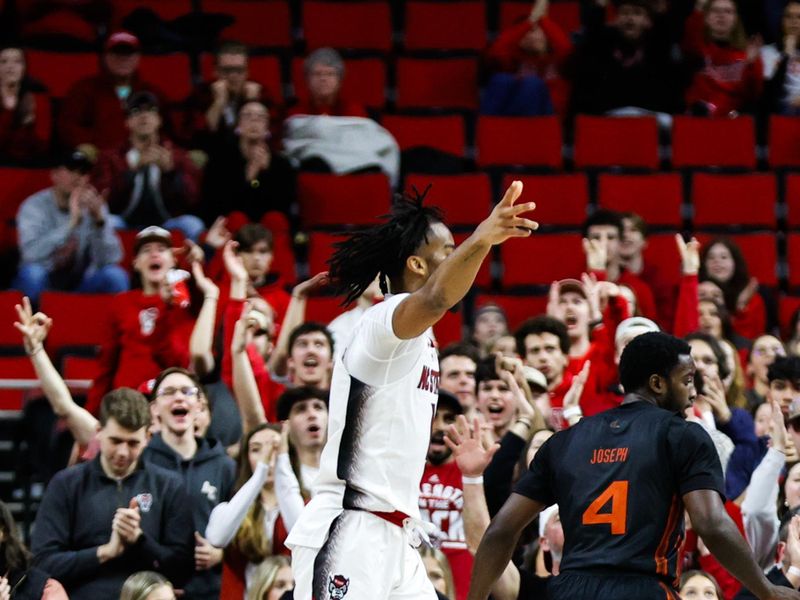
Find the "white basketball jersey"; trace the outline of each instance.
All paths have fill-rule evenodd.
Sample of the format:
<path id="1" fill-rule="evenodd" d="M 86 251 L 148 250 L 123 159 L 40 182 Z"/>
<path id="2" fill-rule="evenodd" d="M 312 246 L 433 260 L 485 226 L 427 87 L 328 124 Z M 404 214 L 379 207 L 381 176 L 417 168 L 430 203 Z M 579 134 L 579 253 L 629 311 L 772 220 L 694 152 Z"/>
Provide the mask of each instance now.
<path id="1" fill-rule="evenodd" d="M 290 533 L 287 544 L 318 548 L 325 541 L 330 524 L 344 508 L 384 512 L 398 511 L 419 519 L 418 498 L 438 395 L 439 373 L 438 358 L 429 332 L 411 340 L 401 340 L 393 333 L 392 320 L 394 310 L 409 294 L 397 294 L 368 309 L 357 324 L 348 344 L 335 363 L 330 391 L 328 439 L 320 459 L 320 473 L 313 485 L 314 495 Z"/>

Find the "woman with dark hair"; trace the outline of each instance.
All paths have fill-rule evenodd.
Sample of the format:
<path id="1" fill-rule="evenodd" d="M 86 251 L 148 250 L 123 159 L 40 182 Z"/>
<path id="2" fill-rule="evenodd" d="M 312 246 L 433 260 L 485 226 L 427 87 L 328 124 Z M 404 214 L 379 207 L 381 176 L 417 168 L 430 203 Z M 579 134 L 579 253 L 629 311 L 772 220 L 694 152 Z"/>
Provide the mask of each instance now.
<path id="1" fill-rule="evenodd" d="M 790 115 L 800 115 L 800 52 L 798 52 L 798 41 L 800 41 L 800 0 L 791 0 L 785 4 L 781 21 L 781 36 L 778 42 L 762 47 L 760 53 L 766 81 L 763 99 L 764 108 L 769 112 Z"/>
<path id="2" fill-rule="evenodd" d="M 46 149 L 47 142 L 44 138 L 43 130 L 47 128 L 48 123 L 37 123 L 37 117 L 40 113 L 37 109 L 39 103 L 48 103 L 47 97 L 36 93 L 43 91 L 42 87 L 30 79 L 26 73 L 26 57 L 21 47 L 9 46 L 0 49 L 0 159 L 9 160 L 22 160 L 31 159 L 43 154 Z"/>
<path id="3" fill-rule="evenodd" d="M 757 280 L 750 277 L 747 264 L 737 244 L 724 236 L 714 239 L 702 248 L 699 278 L 701 282 L 711 282 L 721 290 L 724 303 L 731 316 L 733 331 L 746 338 L 754 339 L 768 330 L 767 310 L 765 301 L 762 295 L 764 291 L 760 288 Z"/>
<path id="4" fill-rule="evenodd" d="M 8 507 L 4 502 L 0 501 L 0 598 L 42 600 L 67 600 L 68 596 L 60 583 L 54 579 L 48 577 L 46 573 L 37 568 L 32 566 L 30 553 L 21 540 L 17 526 Z"/>

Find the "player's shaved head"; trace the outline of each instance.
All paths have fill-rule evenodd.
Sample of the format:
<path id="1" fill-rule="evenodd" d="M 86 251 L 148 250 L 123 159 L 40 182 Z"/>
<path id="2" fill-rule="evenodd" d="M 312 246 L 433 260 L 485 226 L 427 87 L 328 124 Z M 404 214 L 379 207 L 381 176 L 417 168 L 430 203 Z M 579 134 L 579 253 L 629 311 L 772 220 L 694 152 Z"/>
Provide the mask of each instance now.
<path id="1" fill-rule="evenodd" d="M 623 352 L 619 367 L 620 381 L 626 393 L 648 391 L 651 376 L 658 375 L 667 379 L 681 361 L 681 356 L 691 356 L 691 348 L 686 342 L 675 337 L 661 332 L 652 332 L 640 335 L 630 342 Z"/>

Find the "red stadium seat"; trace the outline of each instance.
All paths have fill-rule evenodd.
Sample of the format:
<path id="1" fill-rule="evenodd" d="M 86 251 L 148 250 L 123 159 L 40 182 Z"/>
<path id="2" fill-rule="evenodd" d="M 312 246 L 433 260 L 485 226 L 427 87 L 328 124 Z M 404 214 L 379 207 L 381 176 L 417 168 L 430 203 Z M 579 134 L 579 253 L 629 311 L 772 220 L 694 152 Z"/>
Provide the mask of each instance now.
<path id="1" fill-rule="evenodd" d="M 790 286 L 796 286 L 800 285 L 800 234 L 794 233 L 790 233 L 787 237 L 787 245 L 788 279 Z"/>
<path id="2" fill-rule="evenodd" d="M 452 343 L 461 341 L 463 338 L 463 309 L 459 308 L 456 312 L 447 311 L 443 316 L 433 327 L 434 334 L 438 348 L 443 348 Z"/>
<path id="3" fill-rule="evenodd" d="M 672 173 L 663 173 L 648 175 L 627 175 L 601 174 L 598 178 L 598 204 L 603 207 L 621 212 L 634 212 L 643 218 L 648 225 L 668 226 L 680 228 L 682 224 L 681 210 L 682 196 L 682 181 L 680 175 Z"/>
<path id="4" fill-rule="evenodd" d="M 681 275 L 681 261 L 673 233 L 662 233 L 658 234 L 649 234 L 647 238 L 647 244 L 644 250 L 644 263 L 650 265 L 654 265 L 658 270 L 659 275 L 669 282 L 676 284 L 679 282 Z"/>
<path id="5" fill-rule="evenodd" d="M 53 124 L 51 100 L 47 94 L 38 94 L 34 94 L 35 108 L 35 132 L 37 137 L 45 142 L 49 146 L 51 140 Z"/>
<path id="6" fill-rule="evenodd" d="M 740 247 L 748 267 L 750 275 L 758 279 L 760 283 L 764 285 L 773 286 L 777 284 L 777 276 L 776 272 L 778 263 L 777 246 L 777 241 L 774 233 L 749 233 L 728 236 Z M 714 236 L 705 233 L 701 233 L 696 236 L 704 247 Z M 800 278 L 800 270 L 793 275 L 790 271 L 790 282 L 792 277 Z M 791 238 L 789 251 L 791 268 Z"/>
<path id="7" fill-rule="evenodd" d="M 289 6 L 285 0 L 254 1 L 250 0 L 202 0 L 202 8 L 204 13 L 221 13 L 229 15 L 235 18 L 235 22 L 220 33 L 222 40 L 237 40 L 253 47 L 288 47 L 292 45 L 291 30 L 291 22 Z"/>
<path id="8" fill-rule="evenodd" d="M 280 58 L 273 55 L 256 55 L 248 58 L 249 75 L 250 79 L 262 85 L 267 100 L 280 104 L 284 98 Z M 214 81 L 215 56 L 209 53 L 205 53 L 200 56 L 201 75 L 204 81 Z"/>
<path id="9" fill-rule="evenodd" d="M 0 356 L 0 380 L 5 379 L 36 379 L 35 372 L 30 360 L 27 356 Z M 21 410 L 27 392 L 21 390 L 9 390 L 0 388 L 0 410 Z"/>
<path id="10" fill-rule="evenodd" d="M 791 327 L 792 323 L 792 319 L 794 315 L 800 307 L 800 297 L 796 296 L 779 296 L 778 305 L 779 319 L 781 334 L 784 339 L 789 339 L 793 337 L 795 333 Z"/>
<path id="11" fill-rule="evenodd" d="M 404 46 L 408 50 L 424 50 L 428 49 L 445 50 L 482 50 L 486 44 L 486 32 L 485 5 L 483 1 L 464 0 L 455 5 L 451 2 L 419 1 L 406 2 Z"/>
<path id="12" fill-rule="evenodd" d="M 300 217 L 304 227 L 312 229 L 320 227 L 341 227 L 345 225 L 364 225 L 376 222 L 378 216 L 388 213 L 391 194 L 388 178 L 382 174 L 346 175 L 342 176 L 313 173 L 301 173 L 298 179 L 298 202 L 300 210 Z"/>
<path id="13" fill-rule="evenodd" d="M 561 126 L 557 117 L 505 117 L 483 116 L 478 119 L 476 142 L 478 154 L 477 163 L 479 167 L 504 166 L 508 165 L 521 166 L 535 166 L 553 168 L 560 168 L 562 164 L 562 139 Z"/>
<path id="14" fill-rule="evenodd" d="M 99 69 L 98 55 L 93 53 L 66 53 L 37 50 L 27 50 L 26 54 L 28 75 L 47 86 L 50 96 L 57 98 L 63 98 L 73 84 L 82 79 L 96 74 Z"/>
<path id="15" fill-rule="evenodd" d="M 307 258 L 309 273 L 313 275 L 320 272 L 328 270 L 327 262 L 333 253 L 334 249 L 334 243 L 343 239 L 343 236 L 319 232 L 314 232 L 309 236 Z"/>
<path id="16" fill-rule="evenodd" d="M 583 253 L 581 236 L 577 234 L 540 234 L 522 239 L 510 239 L 500 247 L 503 267 L 502 283 L 504 288 L 516 286 L 539 285 L 549 285 L 555 280 L 571 277 L 576 277 L 586 270 L 585 258 Z"/>
<path id="17" fill-rule="evenodd" d="M 483 262 L 474 281 L 474 285 L 484 288 L 488 288 L 492 282 L 492 268 L 493 256 L 491 253 Z M 462 243 L 469 237 L 470 233 L 460 233 L 456 232 L 453 235 L 456 246 L 460 245 Z"/>
<path id="18" fill-rule="evenodd" d="M 566 33 L 577 31 L 581 28 L 580 11 L 580 6 L 579 2 L 569 0 L 550 3 L 548 9 L 548 17 L 561 27 Z M 500 29 L 502 30 L 522 20 L 527 19 L 531 11 L 531 3 L 525 2 L 501 2 L 500 7 Z"/>
<path id="19" fill-rule="evenodd" d="M 800 174 L 788 174 L 786 177 L 785 194 L 785 198 L 787 213 L 786 212 L 787 225 L 793 228 L 800 227 Z"/>
<path id="20" fill-rule="evenodd" d="M 750 227 L 773 228 L 776 220 L 775 209 L 777 194 L 775 175 L 763 173 L 740 175 L 724 175 L 700 173 L 694 175 L 692 181 L 692 200 L 694 207 L 694 226 L 700 228 L 708 226 L 733 225 Z"/>
<path id="21" fill-rule="evenodd" d="M 0 222 L 4 222 L 15 218 L 18 207 L 27 197 L 51 185 L 49 169 L 39 169 L 8 167 L 0 167 L 0 181 L 2 185 L 0 189 Z"/>
<path id="22" fill-rule="evenodd" d="M 446 108 L 475 110 L 478 106 L 478 77 L 477 60 L 473 58 L 448 58 L 430 59 L 401 57 L 397 61 L 397 109 L 416 108 Z"/>
<path id="23" fill-rule="evenodd" d="M 180 102 L 188 96 L 192 89 L 190 60 L 188 54 L 178 53 L 161 55 L 143 55 L 140 64 L 140 72 L 143 80 L 152 84 L 162 90 L 168 100 L 172 102 Z"/>
<path id="24" fill-rule="evenodd" d="M 48 351 L 54 356 L 66 347 L 97 347 L 108 338 L 107 319 L 114 301 L 114 294 L 82 294 L 45 291 L 40 298 L 41 310 L 53 319 L 53 325 L 47 340 Z"/>
<path id="25" fill-rule="evenodd" d="M 463 156 L 466 143 L 463 118 L 457 115 L 439 116 L 414 116 L 384 115 L 381 120 L 381 124 L 392 133 L 402 150 L 418 147 L 429 147 L 458 156 Z"/>
<path id="26" fill-rule="evenodd" d="M 309 0 L 303 3 L 303 32 L 308 50 L 327 47 L 372 50 L 388 52 L 392 46 L 392 29 L 389 3 L 381 1 L 355 2 Z"/>
<path id="27" fill-rule="evenodd" d="M 576 173 L 577 174 L 541 175 L 520 175 L 508 174 L 503 177 L 502 190 L 507 189 L 514 180 L 520 180 L 524 186 L 521 201 L 532 201 L 536 203 L 536 208 L 529 218 L 538 221 L 541 226 L 567 226 L 580 227 L 586 218 L 589 194 L 586 174 Z"/>
<path id="28" fill-rule="evenodd" d="M 347 307 L 347 308 L 340 306 L 343 298 L 337 297 L 310 297 L 307 302 L 306 315 L 305 321 L 312 321 L 327 324 L 344 312 L 354 307 Z"/>
<path id="29" fill-rule="evenodd" d="M 273 231 L 273 262 L 269 272 L 279 273 L 285 282 L 290 283 L 296 281 L 296 267 L 291 235 L 285 232 L 281 232 Z"/>
<path id="30" fill-rule="evenodd" d="M 410 190 L 415 186 L 421 193 L 429 184 L 431 186 L 426 198 L 426 204 L 439 207 L 443 210 L 447 226 L 456 227 L 461 226 L 473 228 L 488 216 L 492 205 L 492 190 L 488 175 L 481 173 L 460 175 L 433 175 L 411 174 L 405 179 L 405 189 Z"/>
<path id="31" fill-rule="evenodd" d="M 575 159 L 575 166 L 579 168 L 594 167 L 611 167 L 615 166 L 657 169 L 659 164 L 658 126 L 655 117 L 630 118 L 614 117 L 600 117 L 581 115 L 576 118 Z"/>
<path id="32" fill-rule="evenodd" d="M 15 290 L 10 290 L 6 291 L 0 291 L 0 314 L 3 318 L 0 322 L 0 346 L 5 346 L 22 347 L 22 342 L 21 334 L 13 325 L 17 315 L 14 306 L 22 303 L 22 293 Z"/>
<path id="33" fill-rule="evenodd" d="M 99 358 L 69 355 L 64 357 L 61 368 L 62 377 L 65 379 L 83 379 L 94 380 L 99 370 Z"/>
<path id="34" fill-rule="evenodd" d="M 342 85 L 342 96 L 346 99 L 360 103 L 371 108 L 382 108 L 386 100 L 387 75 L 385 62 L 378 58 L 345 59 L 345 75 Z M 297 57 L 292 62 L 292 81 L 296 97 L 302 101 L 308 99 L 308 91 L 303 68 L 304 59 Z"/>
<path id="35" fill-rule="evenodd" d="M 122 21 L 131 13 L 137 9 L 147 9 L 153 12 L 163 20 L 168 21 L 192 12 L 192 4 L 191 0 L 114 0 L 114 2 L 110 3 L 113 8 L 113 12 L 111 24 L 113 30 L 122 28 Z"/>
<path id="36" fill-rule="evenodd" d="M 796 167 L 800 166 L 800 122 L 800 118 L 777 115 L 771 115 L 769 129 L 769 163 L 771 167 Z"/>
<path id="37" fill-rule="evenodd" d="M 690 167 L 719 167 L 756 168 L 754 121 L 751 116 L 741 116 L 735 119 L 723 118 L 708 118 L 681 116 L 674 116 L 672 135 L 672 163 L 675 168 Z"/>
<path id="38" fill-rule="evenodd" d="M 478 308 L 487 304 L 495 304 L 501 307 L 505 311 L 508 323 L 509 331 L 513 332 L 526 320 L 546 312 L 546 307 L 548 299 L 546 295 L 512 295 L 495 294 L 491 295 L 478 295 L 475 300 L 475 307 Z"/>

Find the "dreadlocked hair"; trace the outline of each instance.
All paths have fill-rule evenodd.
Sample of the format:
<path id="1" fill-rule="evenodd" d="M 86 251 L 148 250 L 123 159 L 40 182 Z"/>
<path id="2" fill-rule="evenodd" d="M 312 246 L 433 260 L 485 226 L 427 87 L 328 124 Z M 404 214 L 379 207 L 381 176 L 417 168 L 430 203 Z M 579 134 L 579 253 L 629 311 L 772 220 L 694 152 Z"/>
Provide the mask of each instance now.
<path id="1" fill-rule="evenodd" d="M 384 222 L 371 228 L 351 233 L 347 239 L 334 244 L 335 250 L 333 255 L 328 261 L 330 278 L 336 295 L 345 295 L 342 306 L 347 306 L 361 296 L 375 278 L 379 277 L 381 291 L 385 294 L 389 293 L 388 282 L 401 276 L 407 259 L 427 240 L 428 230 L 433 223 L 444 221 L 441 209 L 422 205 L 430 185 L 421 194 L 414 188 L 412 193 L 396 194 L 390 212 L 380 217 Z"/>

